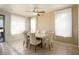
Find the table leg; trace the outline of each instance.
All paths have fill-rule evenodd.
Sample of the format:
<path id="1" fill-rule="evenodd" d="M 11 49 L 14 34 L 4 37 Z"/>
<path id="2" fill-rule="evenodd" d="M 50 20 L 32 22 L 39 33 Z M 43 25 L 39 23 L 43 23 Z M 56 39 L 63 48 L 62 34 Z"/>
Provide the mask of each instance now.
<path id="1" fill-rule="evenodd" d="M 41 49 L 42 47 L 42 37 L 41 39 Z"/>

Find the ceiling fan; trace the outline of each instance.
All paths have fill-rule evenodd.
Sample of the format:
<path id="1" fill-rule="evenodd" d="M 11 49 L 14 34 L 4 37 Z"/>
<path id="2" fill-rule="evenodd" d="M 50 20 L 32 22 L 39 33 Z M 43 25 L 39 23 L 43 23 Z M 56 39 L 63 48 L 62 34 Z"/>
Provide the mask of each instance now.
<path id="1" fill-rule="evenodd" d="M 42 10 L 40 11 L 38 7 L 34 7 L 32 11 L 24 11 L 27 12 L 34 12 L 32 13 L 38 16 L 41 16 L 39 15 L 45 13 L 46 12 Z"/>

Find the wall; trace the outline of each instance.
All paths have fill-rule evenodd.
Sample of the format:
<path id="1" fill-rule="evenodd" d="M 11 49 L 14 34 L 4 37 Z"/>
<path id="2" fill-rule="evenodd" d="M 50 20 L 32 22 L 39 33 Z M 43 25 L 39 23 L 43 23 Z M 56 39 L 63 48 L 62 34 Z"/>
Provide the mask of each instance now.
<path id="1" fill-rule="evenodd" d="M 76 43 L 78 43 L 78 5 L 76 5 L 72 7 L 72 35 L 75 40 Z"/>
<path id="2" fill-rule="evenodd" d="M 30 18 L 26 18 L 26 31 L 30 31 Z"/>
<path id="3" fill-rule="evenodd" d="M 40 30 L 53 31 L 54 31 L 54 13 L 52 12 L 48 13 L 46 13 L 39 16 L 38 15 L 37 24 L 37 29 Z"/>
<path id="4" fill-rule="evenodd" d="M 79 16 L 78 18 L 78 48 L 79 46 Z M 78 17 L 79 15 L 79 4 L 78 6 Z"/>
<path id="5" fill-rule="evenodd" d="M 55 17 L 54 12 L 50 12 L 45 14 L 44 14 L 40 16 L 38 16 L 37 25 L 37 29 L 42 30 L 44 29 L 48 31 L 48 30 L 51 31 L 55 31 L 55 27 L 53 26 L 55 26 L 54 21 L 55 20 L 54 17 L 54 15 Z M 72 28 L 72 35 L 73 37 L 72 38 L 68 38 L 64 40 L 62 39 L 57 39 L 60 41 L 66 42 L 78 45 L 78 6 L 77 5 L 73 5 L 72 7 L 71 5 L 72 11 L 72 25 L 73 23 Z M 67 8 L 69 8 L 68 6 Z"/>
<path id="6" fill-rule="evenodd" d="M 10 39 L 10 35 L 11 37 L 10 32 L 10 13 L 9 13 L 5 11 L 0 9 L 0 14 L 5 15 L 5 41 L 9 41 Z"/>

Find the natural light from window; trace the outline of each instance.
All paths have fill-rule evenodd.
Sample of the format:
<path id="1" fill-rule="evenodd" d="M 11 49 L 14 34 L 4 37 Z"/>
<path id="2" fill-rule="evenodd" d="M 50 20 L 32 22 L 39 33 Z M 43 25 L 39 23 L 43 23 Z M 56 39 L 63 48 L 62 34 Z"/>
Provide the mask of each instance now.
<path id="1" fill-rule="evenodd" d="M 36 31 L 36 16 L 35 16 L 31 18 L 31 33 L 35 33 Z"/>
<path id="2" fill-rule="evenodd" d="M 25 26 L 26 18 L 24 17 L 17 16 L 15 15 L 11 15 L 11 35 L 19 34 L 25 31 L 25 28 L 26 24 Z"/>
<path id="3" fill-rule="evenodd" d="M 60 36 L 67 37 L 71 37 L 72 35 L 72 19 L 71 8 L 67 8 L 69 9 L 66 9 L 55 12 L 55 35 Z"/>

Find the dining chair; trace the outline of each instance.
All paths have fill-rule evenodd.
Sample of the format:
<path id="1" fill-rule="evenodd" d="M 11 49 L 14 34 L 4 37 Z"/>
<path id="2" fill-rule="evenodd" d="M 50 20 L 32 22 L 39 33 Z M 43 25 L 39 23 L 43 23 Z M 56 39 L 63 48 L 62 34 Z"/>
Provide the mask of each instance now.
<path id="1" fill-rule="evenodd" d="M 23 47 L 25 45 L 28 49 L 29 39 L 27 33 L 29 33 L 25 31 L 23 32 L 24 36 Z"/>
<path id="2" fill-rule="evenodd" d="M 53 46 L 53 37 L 54 37 L 52 33 L 47 33 L 45 38 L 43 42 L 45 46 L 49 48 L 50 51 Z"/>
<path id="3" fill-rule="evenodd" d="M 35 47 L 35 53 L 36 51 L 36 47 L 43 42 L 40 41 L 42 40 L 37 40 L 34 33 L 31 33 L 30 36 L 30 50 L 32 45 L 33 46 Z"/>

